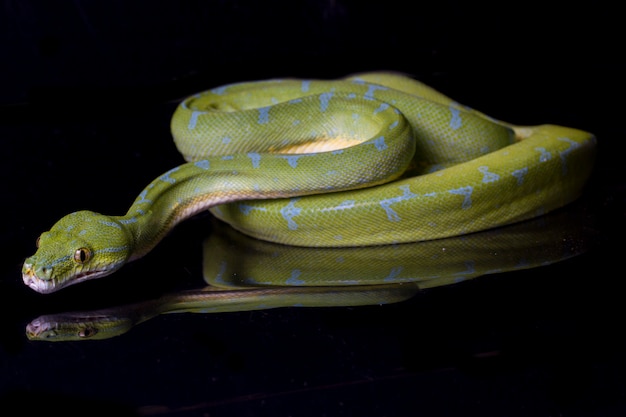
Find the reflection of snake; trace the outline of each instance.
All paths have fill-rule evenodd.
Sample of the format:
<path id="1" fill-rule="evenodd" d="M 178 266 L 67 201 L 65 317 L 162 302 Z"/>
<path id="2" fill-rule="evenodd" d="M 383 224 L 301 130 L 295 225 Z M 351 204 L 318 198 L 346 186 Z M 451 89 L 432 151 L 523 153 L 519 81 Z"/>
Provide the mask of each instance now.
<path id="1" fill-rule="evenodd" d="M 270 241 L 303 246 L 357 246 L 425 240 L 465 234 L 534 217 L 575 200 L 590 173 L 596 141 L 590 133 L 552 125 L 519 127 L 496 121 L 456 103 L 428 87 L 400 75 L 372 73 L 334 81 L 281 80 L 238 84 L 215 89 L 184 100 L 173 116 L 172 129 L 178 148 L 189 162 L 167 172 L 148 185 L 124 216 L 108 216 L 86 211 L 69 214 L 40 236 L 38 252 L 24 262 L 23 281 L 36 291 L 46 293 L 82 281 L 106 275 L 150 251 L 171 228 L 186 217 L 211 207 L 214 214 L 247 234 Z M 252 200 L 245 203 L 223 204 L 243 200 Z M 273 199 L 262 203 L 254 199 Z"/>
<path id="2" fill-rule="evenodd" d="M 204 275 L 209 287 L 167 295 L 157 299 L 129 305 L 93 311 L 65 313 L 41 316 L 27 325 L 26 334 L 29 339 L 53 341 L 103 339 L 123 334 L 137 324 L 163 313 L 217 313 L 294 306 L 318 307 L 386 304 L 406 300 L 422 289 L 451 284 L 482 275 L 536 267 L 564 260 L 584 252 L 589 244 L 588 227 L 578 211 L 559 211 L 539 219 L 460 237 L 399 245 L 346 248 L 307 248 L 279 245 L 249 238 L 220 224 L 204 244 Z"/>

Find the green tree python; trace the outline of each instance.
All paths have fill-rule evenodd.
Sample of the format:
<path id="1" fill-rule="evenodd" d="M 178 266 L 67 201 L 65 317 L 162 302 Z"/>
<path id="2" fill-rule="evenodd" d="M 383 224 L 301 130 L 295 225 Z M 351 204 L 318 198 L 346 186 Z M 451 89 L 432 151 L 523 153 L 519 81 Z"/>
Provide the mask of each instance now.
<path id="1" fill-rule="evenodd" d="M 308 80 L 288 79 L 238 83 L 216 88 L 184 99 L 174 113 L 170 127 L 177 147 L 187 161 L 156 178 L 142 191 L 124 216 L 111 216 L 83 210 L 65 216 L 38 238 L 36 254 L 25 260 L 22 272 L 24 283 L 39 293 L 48 293 L 79 282 L 111 274 L 126 263 L 146 255 L 177 223 L 208 208 L 216 217 L 254 238 L 295 246 L 336 247 L 394 244 L 443 238 L 471 233 L 536 217 L 576 200 L 592 170 L 596 139 L 590 132 L 554 125 L 518 126 L 499 121 L 459 104 L 422 83 L 395 73 L 365 73 L 337 80 Z"/>
<path id="2" fill-rule="evenodd" d="M 90 311 L 74 311 L 42 315 L 26 325 L 26 335 L 30 341 L 64 341 L 106 339 L 123 334 L 135 326 L 161 314 L 180 313 L 223 313 L 287 307 L 328 307 L 377 305 L 401 302 L 411 298 L 421 290 L 454 284 L 481 276 L 535 268 L 566 260 L 584 253 L 594 242 L 595 228 L 579 204 L 568 210 L 559 210 L 539 218 L 468 235 L 406 244 L 335 248 L 310 248 L 282 245 L 250 238 L 221 223 L 217 223 L 204 243 L 203 275 L 208 286 L 164 295 L 159 298 Z"/>

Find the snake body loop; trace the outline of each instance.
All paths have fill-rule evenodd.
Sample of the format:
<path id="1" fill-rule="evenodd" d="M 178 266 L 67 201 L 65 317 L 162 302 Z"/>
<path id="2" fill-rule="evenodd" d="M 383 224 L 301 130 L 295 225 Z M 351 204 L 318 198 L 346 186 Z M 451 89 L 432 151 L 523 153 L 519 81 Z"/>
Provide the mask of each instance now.
<path id="1" fill-rule="evenodd" d="M 313 80 L 273 80 L 229 85 L 201 93 L 184 100 L 173 115 L 171 126 L 176 145 L 188 162 L 156 178 L 140 194 L 124 216 L 109 216 L 87 211 L 76 212 L 59 220 L 48 232 L 42 233 L 37 253 L 24 262 L 23 281 L 37 292 L 52 292 L 70 284 L 108 275 L 129 261 L 147 254 L 178 222 L 207 208 L 217 217 L 255 238 L 292 245 L 328 247 L 377 245 L 436 239 L 479 231 L 535 217 L 576 200 L 592 170 L 596 137 L 580 130 L 550 125 L 522 127 L 498 121 L 461 105 L 413 79 L 390 73 L 368 73 L 333 81 Z"/>

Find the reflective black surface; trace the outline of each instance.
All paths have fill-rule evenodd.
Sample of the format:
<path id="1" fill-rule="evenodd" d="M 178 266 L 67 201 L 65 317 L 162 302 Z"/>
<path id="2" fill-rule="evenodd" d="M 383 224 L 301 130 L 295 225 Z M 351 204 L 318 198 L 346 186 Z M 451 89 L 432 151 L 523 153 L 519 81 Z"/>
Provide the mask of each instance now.
<path id="1" fill-rule="evenodd" d="M 341 2 L 228 2 L 191 5 L 109 2 L 105 6 L 80 1 L 52 6 L 28 2 L 5 2 L 0 19 L 2 45 L 0 136 L 2 140 L 2 225 L 0 229 L 0 404 L 30 415 L 53 410 L 72 415 L 401 416 L 406 415 L 479 416 L 618 416 L 626 414 L 626 344 L 622 339 L 625 308 L 621 289 L 625 210 L 624 165 L 622 161 L 624 70 L 619 54 L 617 14 L 596 4 L 579 9 L 511 6 L 492 17 L 487 6 L 441 2 L 412 13 L 394 2 L 370 6 Z M 281 309 L 218 314 L 182 314 L 157 317 L 112 340 L 59 343 L 28 342 L 25 325 L 38 315 L 131 303 L 202 285 L 202 243 L 212 227 L 209 216 L 200 216 L 181 225 L 153 253 L 111 277 L 43 297 L 21 284 L 21 261 L 33 252 L 36 236 L 64 214 L 86 208 L 108 213 L 122 213 L 148 181 L 181 162 L 169 135 L 169 120 L 178 100 L 197 91 L 230 82 L 280 76 L 333 77 L 376 68 L 408 72 L 459 101 L 495 117 L 520 124 L 556 123 L 595 132 L 600 150 L 595 172 L 581 203 L 589 225 L 588 250 L 577 257 L 545 267 L 483 277 L 454 285 L 425 290 L 406 302 L 384 306 Z"/>

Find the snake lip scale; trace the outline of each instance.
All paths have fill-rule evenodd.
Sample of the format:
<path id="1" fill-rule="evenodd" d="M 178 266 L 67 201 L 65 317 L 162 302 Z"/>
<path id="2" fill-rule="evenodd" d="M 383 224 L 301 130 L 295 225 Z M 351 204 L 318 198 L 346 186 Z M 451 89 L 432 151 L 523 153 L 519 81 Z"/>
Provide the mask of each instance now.
<path id="1" fill-rule="evenodd" d="M 32 268 L 32 265 L 26 265 L 24 268 L 25 270 L 22 275 L 23 281 L 25 285 L 38 292 L 44 294 L 52 293 L 68 285 L 78 283 L 107 275 L 111 273 L 110 269 L 100 270 L 95 270 L 87 271 L 82 273 L 76 274 L 74 280 L 69 282 L 65 281 L 46 280 L 38 277 Z"/>
<path id="2" fill-rule="evenodd" d="M 146 255 L 180 222 L 204 209 L 248 236 L 285 245 L 329 248 L 396 244 L 439 239 L 468 234 L 541 216 L 578 199 L 592 171 L 597 139 L 589 132 L 556 125 L 519 126 L 498 120 L 460 104 L 420 82 L 397 73 L 375 72 L 359 74 L 336 80 L 279 79 L 231 84 L 202 92 L 183 100 L 172 116 L 171 129 L 176 145 L 186 161 L 153 180 L 138 196 L 125 215 L 111 216 L 85 210 L 67 214 L 40 236 L 36 253 L 25 260 L 22 272 L 24 284 L 41 293 L 50 293 L 67 286 L 109 275 L 128 262 Z"/>

